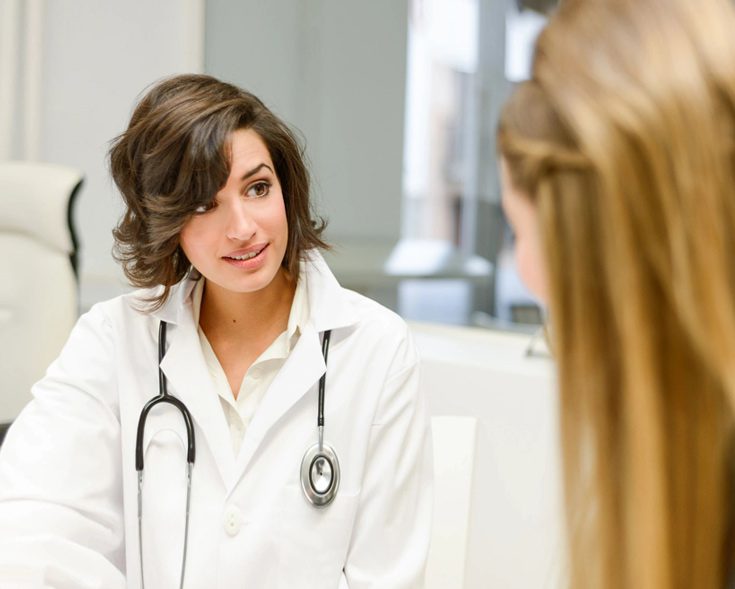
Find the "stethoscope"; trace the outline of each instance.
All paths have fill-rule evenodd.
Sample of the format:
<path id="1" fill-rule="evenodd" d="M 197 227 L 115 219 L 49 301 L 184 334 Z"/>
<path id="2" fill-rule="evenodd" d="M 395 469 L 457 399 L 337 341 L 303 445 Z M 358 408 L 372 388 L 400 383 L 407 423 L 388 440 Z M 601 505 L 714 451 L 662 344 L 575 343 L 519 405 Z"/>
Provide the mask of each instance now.
<path id="1" fill-rule="evenodd" d="M 167 322 L 160 321 L 158 339 L 158 354 L 159 394 L 148 401 L 144 406 L 140 414 L 137 428 L 135 458 L 137 477 L 137 505 L 139 552 L 141 575 L 141 588 L 144 588 L 142 537 L 142 496 L 144 460 L 143 440 L 147 418 L 152 408 L 161 403 L 168 403 L 179 411 L 184 421 L 187 433 L 187 481 L 184 544 L 179 588 L 183 588 L 187 553 L 190 512 L 191 478 L 196 452 L 195 437 L 192 417 L 186 405 L 167 391 L 167 382 L 161 366 L 166 347 Z M 325 507 L 333 501 L 338 490 L 340 479 L 340 465 L 334 448 L 324 442 L 324 407 L 326 371 L 331 331 L 327 330 L 323 333 L 322 350 L 326 370 L 319 379 L 318 392 L 318 442 L 306 450 L 301 463 L 300 476 L 303 493 L 309 503 L 316 507 Z"/>

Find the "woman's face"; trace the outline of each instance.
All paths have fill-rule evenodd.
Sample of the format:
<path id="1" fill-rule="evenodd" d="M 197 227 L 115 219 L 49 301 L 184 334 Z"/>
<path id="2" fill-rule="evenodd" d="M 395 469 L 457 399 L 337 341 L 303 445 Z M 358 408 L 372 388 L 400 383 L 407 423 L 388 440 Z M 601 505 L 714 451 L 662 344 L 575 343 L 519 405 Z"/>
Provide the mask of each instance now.
<path id="1" fill-rule="evenodd" d="M 239 129 L 230 135 L 231 165 L 229 176 L 225 185 L 216 195 L 211 208 L 202 207 L 187 222 L 180 233 L 180 244 L 190 262 L 208 281 L 231 292 L 242 293 L 258 292 L 268 286 L 281 269 L 288 241 L 288 225 L 282 192 L 268 149 L 258 134 L 250 129 Z"/>
<path id="2" fill-rule="evenodd" d="M 517 269 L 521 278 L 530 291 L 543 303 L 547 303 L 547 289 L 546 272 L 542 252 L 540 231 L 536 207 L 527 196 L 516 189 L 511 180 L 507 164 L 504 158 L 501 158 L 502 205 L 509 222 L 515 233 L 515 254 Z"/>

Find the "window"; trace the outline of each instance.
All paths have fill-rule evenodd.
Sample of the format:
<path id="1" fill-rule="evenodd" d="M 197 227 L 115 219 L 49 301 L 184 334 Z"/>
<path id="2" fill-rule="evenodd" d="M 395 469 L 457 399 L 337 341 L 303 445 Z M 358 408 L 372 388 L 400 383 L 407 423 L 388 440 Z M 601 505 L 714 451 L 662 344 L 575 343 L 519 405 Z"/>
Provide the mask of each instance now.
<path id="1" fill-rule="evenodd" d="M 501 105 L 513 84 L 527 75 L 533 44 L 545 21 L 543 14 L 553 6 L 554 0 L 509 1 L 507 5 L 497 0 L 411 0 L 409 17 L 403 185 L 402 241 L 406 265 L 417 264 L 435 268 L 430 280 L 402 281 L 397 302 L 401 313 L 410 319 L 489 325 L 540 322 L 539 308 L 518 279 L 513 265 L 513 240 L 502 215 L 496 166 L 494 130 Z"/>

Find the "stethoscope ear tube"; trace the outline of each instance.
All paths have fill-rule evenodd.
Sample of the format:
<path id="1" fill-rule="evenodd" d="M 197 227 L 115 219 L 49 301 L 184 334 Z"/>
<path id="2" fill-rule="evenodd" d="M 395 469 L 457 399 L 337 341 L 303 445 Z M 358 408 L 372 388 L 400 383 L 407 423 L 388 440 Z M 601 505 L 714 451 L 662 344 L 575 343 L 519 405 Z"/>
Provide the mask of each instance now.
<path id="1" fill-rule="evenodd" d="M 192 417 L 186 406 L 179 399 L 168 394 L 166 379 L 161 366 L 166 347 L 166 340 L 167 324 L 164 320 L 159 323 L 158 352 L 159 394 L 144 405 L 139 418 L 136 436 L 136 445 L 135 458 L 136 470 L 140 473 L 144 468 L 144 457 L 143 440 L 147 418 L 152 408 L 160 403 L 167 403 L 176 407 L 181 414 L 187 431 L 187 461 L 190 465 L 194 464 L 196 451 L 195 442 L 195 435 Z"/>

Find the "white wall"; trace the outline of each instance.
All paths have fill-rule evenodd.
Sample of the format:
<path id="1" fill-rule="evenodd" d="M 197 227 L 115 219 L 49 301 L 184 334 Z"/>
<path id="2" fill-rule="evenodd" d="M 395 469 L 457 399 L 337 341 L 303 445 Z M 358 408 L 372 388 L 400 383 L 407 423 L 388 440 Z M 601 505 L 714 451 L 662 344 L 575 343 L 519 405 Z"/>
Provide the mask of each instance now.
<path id="1" fill-rule="evenodd" d="M 399 238 L 400 225 L 408 0 L 372 0 L 368 2 L 347 2 L 337 0 L 207 0 L 206 71 L 229 80 L 254 92 L 282 117 L 304 133 L 315 179 L 320 211 L 330 220 L 328 235 L 332 241 L 377 240 L 394 242 Z"/>
<path id="2" fill-rule="evenodd" d="M 86 308 L 94 301 L 112 296 L 125 288 L 121 273 L 111 257 L 112 240 L 111 233 L 121 211 L 119 198 L 110 181 L 105 159 L 109 141 L 124 129 L 137 96 L 147 86 L 160 77 L 180 72 L 200 70 L 202 65 L 203 0 L 128 0 L 121 2 L 90 0 L 54 0 L 44 2 L 40 159 L 77 168 L 85 172 L 85 184 L 76 204 L 75 219 L 81 243 L 81 288 L 82 308 Z"/>

